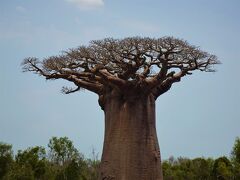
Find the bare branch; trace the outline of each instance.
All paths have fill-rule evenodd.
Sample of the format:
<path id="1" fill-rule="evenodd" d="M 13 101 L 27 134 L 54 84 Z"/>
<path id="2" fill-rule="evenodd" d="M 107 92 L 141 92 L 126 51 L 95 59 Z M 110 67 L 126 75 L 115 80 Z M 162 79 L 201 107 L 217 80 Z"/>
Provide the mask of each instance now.
<path id="1" fill-rule="evenodd" d="M 79 87 L 75 88 L 75 89 L 63 86 L 61 92 L 65 94 L 68 94 L 76 92 L 80 90 L 82 88 Z"/>
<path id="2" fill-rule="evenodd" d="M 22 67 L 24 72 L 29 71 L 45 77 L 47 79 L 64 79 L 73 82 L 77 87 L 77 89 L 65 89 L 67 93 L 76 92 L 80 88 L 84 88 L 97 93 L 103 93 L 104 89 L 115 88 L 123 92 L 130 83 L 133 88 L 141 89 L 145 92 L 151 93 L 153 91 L 157 94 L 160 94 L 171 88 L 173 83 L 178 82 L 186 75 L 191 75 L 196 70 L 207 72 L 214 72 L 213 66 L 220 63 L 217 59 L 217 57 L 199 49 L 198 47 L 190 45 L 186 41 L 171 37 L 165 37 L 157 39 L 136 37 L 120 39 L 107 38 L 102 40 L 91 41 L 89 46 L 80 46 L 79 48 L 66 50 L 60 56 L 51 56 L 40 61 L 36 58 L 27 58 L 23 60 Z M 156 92 L 158 88 L 158 93 Z"/>

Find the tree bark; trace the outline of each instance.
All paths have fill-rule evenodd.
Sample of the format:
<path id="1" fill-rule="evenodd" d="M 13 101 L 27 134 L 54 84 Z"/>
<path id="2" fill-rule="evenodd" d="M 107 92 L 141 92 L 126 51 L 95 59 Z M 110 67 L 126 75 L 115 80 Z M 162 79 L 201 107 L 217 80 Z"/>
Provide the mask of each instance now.
<path id="1" fill-rule="evenodd" d="M 135 93 L 124 95 L 113 91 L 107 94 L 104 98 L 105 128 L 105 132 L 103 152 L 101 162 L 99 179 L 102 180 L 162 180 L 162 174 L 160 152 L 157 138 L 155 120 L 155 99 L 152 94 L 146 95 L 139 93 Z"/>

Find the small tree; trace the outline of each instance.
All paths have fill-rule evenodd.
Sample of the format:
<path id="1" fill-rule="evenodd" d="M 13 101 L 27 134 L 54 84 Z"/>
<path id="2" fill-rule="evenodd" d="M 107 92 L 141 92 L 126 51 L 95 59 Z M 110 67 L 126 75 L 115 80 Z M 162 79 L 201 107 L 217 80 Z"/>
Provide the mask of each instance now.
<path id="1" fill-rule="evenodd" d="M 233 161 L 240 164 L 240 138 L 238 137 L 237 137 L 234 144 L 232 152 L 231 151 L 232 159 Z"/>
<path id="2" fill-rule="evenodd" d="M 78 160 L 78 159 L 80 156 L 80 155 L 76 148 L 74 147 L 73 142 L 66 137 L 62 137 L 58 138 L 56 137 L 52 137 L 49 142 L 48 147 L 50 148 L 50 152 L 49 156 L 52 162 L 53 162 L 61 166 L 71 162 L 71 161 Z"/>
<path id="3" fill-rule="evenodd" d="M 194 179 L 201 180 L 206 180 L 211 178 L 211 174 L 212 162 L 214 160 L 208 159 L 200 158 L 196 158 L 192 160 L 192 165 L 191 169 L 192 169 L 194 175 Z"/>
<path id="4" fill-rule="evenodd" d="M 238 137 L 237 137 L 234 144 L 233 149 L 231 153 L 232 163 L 233 161 L 234 171 L 235 179 L 240 179 L 240 138 Z"/>
<path id="5" fill-rule="evenodd" d="M 213 176 L 215 179 L 222 180 L 226 180 L 233 179 L 233 168 L 231 163 L 227 157 L 223 156 L 224 157 L 218 157 L 220 158 L 216 159 L 213 165 L 213 171 L 212 169 Z"/>
<path id="6" fill-rule="evenodd" d="M 6 174 L 9 170 L 11 165 L 13 162 L 13 156 L 12 145 L 11 145 L 4 143 L 0 142 L 0 179 L 2 179 Z"/>
<path id="7" fill-rule="evenodd" d="M 29 148 L 23 151 L 19 150 L 16 156 L 16 162 L 20 169 L 27 169 L 28 171 L 32 171 L 35 179 L 39 179 L 43 177 L 46 171 L 46 153 L 44 148 L 39 146 L 37 146 L 35 147 Z"/>
<path id="8" fill-rule="evenodd" d="M 56 178 L 57 179 L 61 180 L 61 179 L 65 180 L 66 179 L 78 179 L 86 176 L 84 174 L 86 164 L 85 163 L 83 157 L 74 146 L 72 141 L 65 137 L 56 138 L 58 137 L 52 137 L 49 142 L 48 147 L 50 148 L 49 155 L 50 160 L 57 171 Z"/>
<path id="9" fill-rule="evenodd" d="M 162 179 L 162 175 L 160 157 L 160 152 L 157 138 L 155 122 L 155 102 L 158 97 L 169 90 L 173 84 L 180 81 L 185 75 L 191 75 L 193 71 L 197 70 L 205 72 L 214 72 L 212 65 L 220 63 L 215 56 L 201 50 L 197 47 L 189 44 L 185 41 L 171 37 L 165 37 L 157 39 L 134 37 L 133 38 L 117 39 L 108 38 L 103 40 L 92 41 L 89 46 L 81 46 L 76 49 L 71 49 L 58 56 L 54 56 L 46 58 L 41 61 L 34 57 L 26 58 L 23 62 L 23 70 L 33 72 L 48 79 L 63 79 L 72 82 L 77 88 L 63 87 L 63 92 L 67 94 L 86 89 L 95 93 L 99 96 L 99 104 L 103 110 L 105 115 L 105 130 L 104 145 L 100 168 L 100 179 L 123 179 L 128 180 L 151 179 L 158 180 Z"/>

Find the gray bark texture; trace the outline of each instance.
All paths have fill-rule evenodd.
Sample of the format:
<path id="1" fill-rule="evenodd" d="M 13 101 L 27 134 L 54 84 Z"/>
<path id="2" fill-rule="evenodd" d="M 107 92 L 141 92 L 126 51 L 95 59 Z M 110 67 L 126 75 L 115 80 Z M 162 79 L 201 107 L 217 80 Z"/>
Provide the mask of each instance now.
<path id="1" fill-rule="evenodd" d="M 104 108 L 105 118 L 105 134 L 103 151 L 100 168 L 100 180 L 163 180 L 162 175 L 160 155 L 160 151 L 157 138 L 155 120 L 155 99 L 153 95 L 145 95 L 139 94 L 124 96 L 113 91 L 112 93 L 109 93 L 105 100 Z"/>

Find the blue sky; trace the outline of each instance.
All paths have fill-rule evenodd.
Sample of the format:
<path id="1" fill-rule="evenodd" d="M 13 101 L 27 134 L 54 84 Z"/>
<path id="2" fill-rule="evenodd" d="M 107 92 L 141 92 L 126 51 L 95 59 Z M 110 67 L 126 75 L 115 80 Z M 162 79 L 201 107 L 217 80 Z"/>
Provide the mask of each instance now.
<path id="1" fill-rule="evenodd" d="M 34 0 L 30 1 L 20 0 L 0 0 L 0 51 L 1 55 L 0 76 L 0 141 L 13 144 L 14 150 L 26 148 L 30 146 L 41 145 L 46 146 L 51 136 L 66 136 L 70 138 L 78 149 L 88 157 L 93 147 L 101 154 L 104 133 L 103 114 L 97 103 L 97 96 L 87 91 L 83 91 L 68 95 L 60 94 L 61 87 L 69 83 L 62 81 L 47 81 L 40 77 L 30 73 L 22 73 L 20 65 L 22 60 L 26 57 L 33 56 L 41 58 L 59 54 L 63 50 L 85 44 L 92 40 L 108 37 L 120 38 L 132 36 L 147 36 L 152 37 L 173 36 L 187 40 L 191 44 L 200 46 L 200 48 L 218 56 L 223 65 L 216 66 L 217 73 L 201 73 L 197 72 L 187 77 L 181 82 L 174 85 L 172 89 L 157 100 L 157 129 L 162 158 L 166 159 L 171 155 L 176 156 L 197 157 L 201 156 L 210 157 L 216 157 L 229 154 L 233 145 L 235 138 L 240 135 L 240 82 L 239 78 L 240 56 L 240 25 L 239 21 L 240 15 L 240 1 L 236 0 L 186 0 L 180 1 L 174 0 L 170 1 L 164 0 L 118 0 L 113 1 L 107 0 Z"/>

